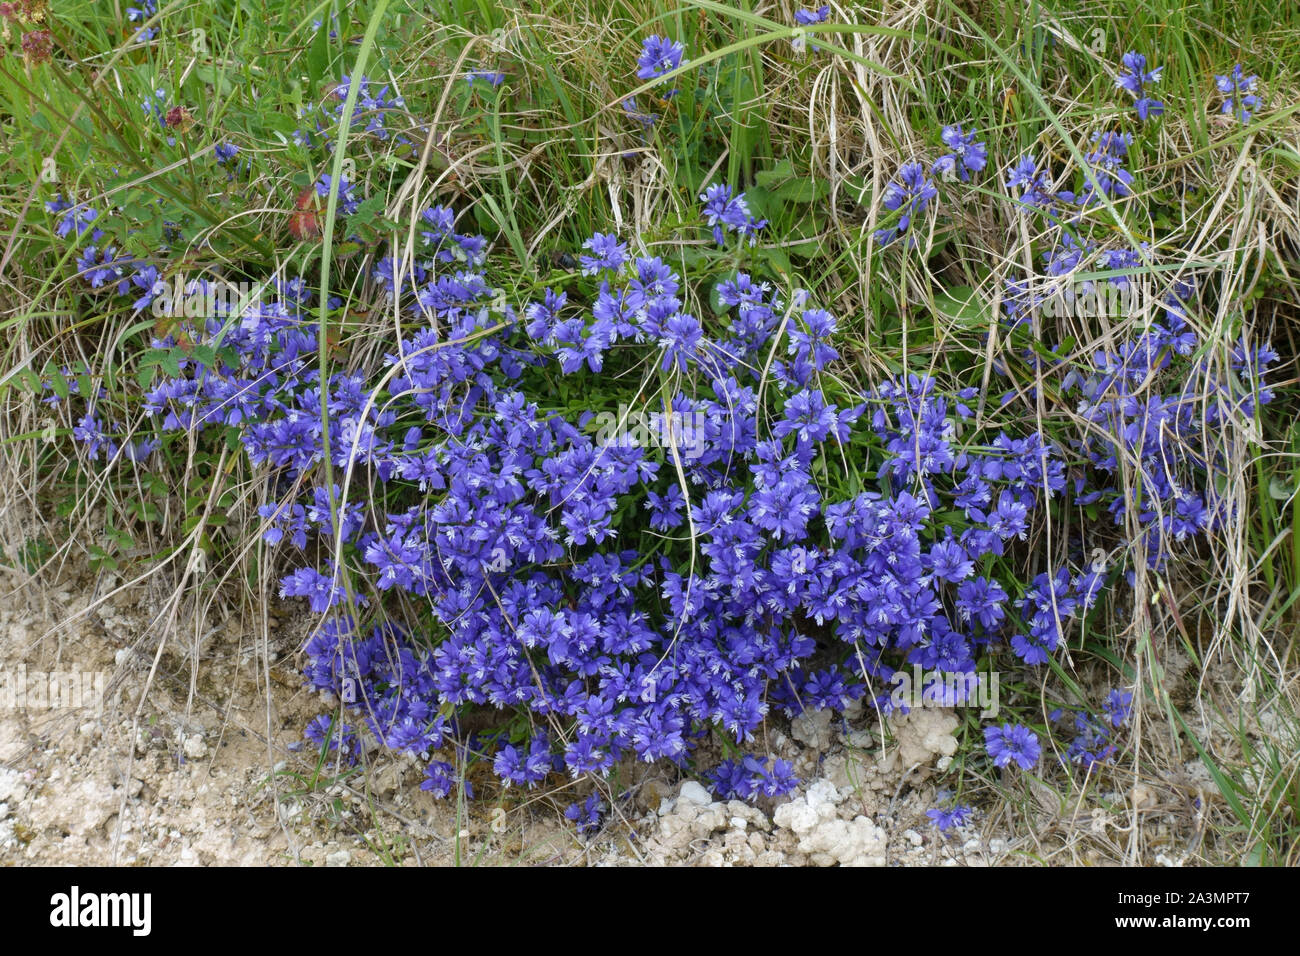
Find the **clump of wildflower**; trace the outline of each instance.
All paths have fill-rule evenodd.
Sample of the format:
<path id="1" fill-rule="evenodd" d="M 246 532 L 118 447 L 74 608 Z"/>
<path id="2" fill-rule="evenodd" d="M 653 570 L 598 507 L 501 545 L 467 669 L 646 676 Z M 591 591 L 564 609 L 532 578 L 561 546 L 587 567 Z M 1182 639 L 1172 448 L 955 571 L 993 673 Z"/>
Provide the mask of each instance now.
<path id="1" fill-rule="evenodd" d="M 1224 114 L 1232 114 L 1243 124 L 1249 122 L 1253 110 L 1257 110 L 1260 104 L 1260 99 L 1256 92 L 1259 78 L 1257 75 L 1245 76 L 1241 64 L 1236 64 L 1228 75 L 1216 75 L 1216 88 L 1225 96 L 1220 112 Z"/>
<path id="2" fill-rule="evenodd" d="M 733 195 L 731 187 L 725 184 L 715 184 L 710 186 L 700 195 L 707 224 L 712 227 L 714 239 L 718 245 L 724 245 L 724 230 L 736 233 L 753 245 L 760 230 L 767 225 L 767 219 L 757 220 L 752 216 L 743 194 Z"/>
<path id="3" fill-rule="evenodd" d="M 624 758 L 686 765 L 706 732 L 751 742 L 775 709 L 792 716 L 808 706 L 845 709 L 909 666 L 965 677 L 989 654 L 1031 665 L 1047 661 L 1118 570 L 1072 541 L 1058 562 L 1023 554 L 1043 511 L 1060 495 L 1136 521 L 1148 558 L 1232 517 L 1212 489 L 1223 445 L 1207 449 L 1205 434 L 1271 397 L 1259 376 L 1277 353 L 1243 339 L 1231 350 L 1230 377 L 1195 359 L 1198 341 L 1186 318 L 1171 314 L 1068 364 L 1030 353 L 1033 375 L 1058 376 L 1090 427 L 1065 452 L 1028 421 L 973 428 L 975 389 L 934 375 L 900 374 L 863 391 L 823 390 L 838 357 L 835 318 L 798 288 L 787 295 L 749 271 L 690 274 L 600 232 L 587 241 L 577 293 L 545 289 L 516 316 L 487 278 L 487 239 L 456 232 L 454 210 L 436 205 L 420 214 L 416 248 L 377 249 L 371 274 L 404 331 L 379 363 L 320 372 L 318 313 L 302 280 L 275 277 L 264 297 L 232 314 L 180 323 L 151 347 L 193 346 L 143 392 L 143 412 L 157 435 L 135 440 L 100 409 L 103 395 L 70 382 L 61 399 L 82 450 L 102 460 L 146 456 L 161 438 L 236 440 L 275 496 L 261 511 L 264 541 L 293 555 L 280 589 L 324 617 L 305 649 L 304 678 L 350 721 L 354 737 L 425 761 L 424 790 L 447 797 L 459 784 L 443 749 L 473 708 L 515 712 L 553 730 L 524 741 L 486 734 L 466 744 L 508 786 L 536 786 L 552 773 L 607 775 Z M 131 297 L 140 309 L 166 290 L 165 264 L 124 258 L 98 228 L 98 212 L 56 195 L 47 206 L 94 295 Z M 557 395 L 609 396 L 588 384 L 624 381 L 658 360 L 662 397 L 636 441 L 591 434 L 592 408 L 574 412 Z M 795 786 L 790 766 L 756 754 L 725 762 L 710 775 L 718 793 L 749 799 L 777 796 Z M 1151 253 L 1058 237 L 1044 257 L 1050 275 L 1064 277 L 1098 257 L 1104 267 L 1126 269 Z M 1122 692 L 1077 726 L 1079 762 L 1104 759 L 1132 703 Z M 760 229 L 743 197 L 718 184 L 704 191 L 702 217 L 720 239 Z M 984 743 L 994 764 L 1031 769 L 1042 756 L 1037 737 L 1025 726 L 987 727 Z M 418 628 L 360 619 L 362 603 L 343 582 L 359 579 L 386 596 L 386 608 L 424 607 Z M 933 185 L 915 163 L 891 200 L 909 228 Z M 1047 177 L 1028 156 L 1008 177 L 1008 188 L 1050 209 Z M 345 77 L 322 106 L 336 120 L 348 89 L 381 113 L 400 99 Z M 678 456 L 643 438 L 669 420 L 690 422 L 699 446 Z M 324 460 L 355 471 L 348 499 L 315 479 Z M 972 172 L 984 153 L 959 127 L 945 141 Z M 850 450 L 873 480 L 864 488 L 837 469 Z M 936 824 L 960 825 L 963 808 L 942 806 Z M 578 805 L 574 823 L 590 824 L 597 806 Z M 306 203 L 329 191 L 327 180 L 306 187 Z M 718 302 L 702 320 L 687 303 Z M 330 721 L 311 732 L 329 747 Z M 353 186 L 338 190 L 346 212 Z"/>
<path id="4" fill-rule="evenodd" d="M 1029 728 L 1019 724 L 1013 725 L 1008 723 L 998 727 L 993 725 L 984 729 L 986 750 L 996 767 L 1005 767 L 1014 762 L 1022 770 L 1031 770 L 1037 763 L 1041 755 L 1041 747 L 1037 737 Z"/>
<path id="5" fill-rule="evenodd" d="M 953 803 L 953 794 L 947 790 L 942 790 L 935 795 L 939 805 L 927 810 L 927 816 L 934 824 L 939 831 L 946 836 L 953 831 L 969 824 L 974 812 L 970 806 Z"/>
<path id="6" fill-rule="evenodd" d="M 1140 120 L 1144 122 L 1149 118 L 1161 115 L 1164 111 L 1164 104 L 1148 95 L 1148 88 L 1158 83 L 1163 66 L 1147 71 L 1147 58 L 1142 54 L 1131 51 L 1122 56 L 1122 70 L 1116 78 L 1116 87 L 1127 91 L 1134 99 L 1134 107 Z"/>
<path id="7" fill-rule="evenodd" d="M 678 68 L 682 64 L 684 52 L 683 44 L 663 36 L 651 35 L 642 41 L 642 50 L 637 61 L 637 77 L 644 80 L 658 78 Z"/>
<path id="8" fill-rule="evenodd" d="M 597 794 L 592 794 L 582 804 L 576 803 L 570 804 L 564 811 L 565 818 L 574 823 L 578 833 L 582 835 L 587 835 L 598 830 L 603 820 L 605 805 Z"/>
<path id="9" fill-rule="evenodd" d="M 883 193 L 882 205 L 889 211 L 900 213 L 899 217 L 893 225 L 876 230 L 874 234 L 876 241 L 884 245 L 907 233 L 915 220 L 938 194 L 937 188 L 927 176 L 921 163 L 913 161 L 905 164 L 900 168 L 897 179 L 889 183 Z"/>
<path id="10" fill-rule="evenodd" d="M 982 171 L 987 163 L 987 151 L 985 142 L 976 142 L 977 131 L 973 129 L 964 133 L 961 124 L 944 126 L 941 135 L 942 141 L 953 151 L 936 160 L 931 169 L 931 175 L 948 180 L 959 177 L 962 182 L 970 182 L 970 173 Z"/>

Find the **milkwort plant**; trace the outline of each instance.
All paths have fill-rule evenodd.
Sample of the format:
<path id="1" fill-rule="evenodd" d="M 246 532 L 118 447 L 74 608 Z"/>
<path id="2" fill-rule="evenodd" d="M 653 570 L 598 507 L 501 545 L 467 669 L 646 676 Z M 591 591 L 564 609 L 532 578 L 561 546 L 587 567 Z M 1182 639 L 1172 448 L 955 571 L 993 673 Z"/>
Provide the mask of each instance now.
<path id="1" fill-rule="evenodd" d="M 1163 286 L 1155 286 L 1143 308 L 1150 320 L 1123 338 L 1113 337 L 1091 352 L 1066 359 L 1054 345 L 1051 358 L 1028 346 L 1019 353 L 1029 368 L 1076 403 L 1075 412 L 1084 428 L 1073 447 L 1086 469 L 1075 479 L 1074 500 L 1083 507 L 1105 507 L 1115 522 L 1132 529 L 1131 544 L 1152 570 L 1163 569 L 1171 555 L 1203 533 L 1219 530 L 1238 518 L 1217 489 L 1229 461 L 1240 455 L 1242 430 L 1230 425 L 1253 419 L 1259 406 L 1273 397 L 1262 375 L 1279 357 L 1271 348 L 1239 339 L 1226 356 L 1206 355 L 1193 307 L 1208 291 L 1209 276 L 1194 274 L 1180 263 L 1178 249 L 1162 250 L 1143 242 L 1129 246 L 1092 238 L 1093 233 L 1114 234 L 1097 217 L 1101 205 L 1110 204 L 1121 214 L 1136 200 L 1128 164 L 1134 134 L 1106 128 L 1092 132 L 1076 189 L 1045 190 L 1046 174 L 1031 155 L 1004 170 L 1004 182 L 1021 215 L 1040 217 L 1043 230 L 1042 273 L 1024 273 L 1007 281 L 1003 302 L 1004 324 L 1014 337 L 1063 340 L 1075 330 L 1042 326 L 1043 304 L 1072 303 L 1077 295 L 1099 303 L 1117 292 L 1132 293 L 1139 278 L 1148 283 L 1158 266 L 1174 267 Z M 1122 58 L 1127 80 L 1119 86 L 1138 96 L 1158 71 L 1145 72 L 1146 58 L 1132 51 Z M 1150 103 L 1143 120 L 1159 115 Z"/>
<path id="2" fill-rule="evenodd" d="M 317 310 L 300 287 L 281 282 L 238 314 L 185 323 L 152 344 L 166 350 L 185 336 L 191 347 L 142 396 L 157 435 L 219 433 L 237 444 L 271 489 L 263 536 L 294 568 L 281 579 L 282 596 L 302 598 L 321 621 L 305 648 L 307 684 L 341 701 L 344 717 L 313 722 L 308 737 L 345 762 L 378 745 L 426 759 L 425 789 L 446 797 L 465 779 L 450 760 L 487 762 L 505 786 L 535 787 L 553 775 L 608 775 L 623 758 L 689 764 L 702 739 L 716 732 L 731 754 L 708 778 L 723 796 L 776 798 L 797 784 L 789 765 L 762 755 L 761 728 L 770 713 L 845 707 L 864 696 L 889 713 L 888 678 L 904 665 L 974 678 L 993 666 L 1043 666 L 1120 572 L 1078 547 L 1051 562 L 1024 544 L 1051 508 L 1103 505 L 1120 521 L 1133 498 L 1112 476 L 1138 472 L 1145 561 L 1166 562 L 1179 544 L 1227 519 L 1213 483 L 1221 456 L 1183 394 L 1161 395 L 1150 383 L 1198 378 L 1223 419 L 1246 415 L 1269 395 L 1259 382 L 1272 353 L 1242 344 L 1229 379 L 1194 357 L 1195 338 L 1176 296 L 1165 320 L 1132 341 L 1061 365 L 1062 388 L 1077 390 L 1090 428 L 1071 446 L 1058 445 L 1021 415 L 975 423 L 973 385 L 909 371 L 860 389 L 838 376 L 837 319 L 798 288 L 782 291 L 743 258 L 765 225 L 731 186 L 704 183 L 694 229 L 719 247 L 687 270 L 644 252 L 638 237 L 596 232 L 582 246 L 578 280 L 512 304 L 495 285 L 486 237 L 457 229 L 455 209 L 434 204 L 421 212 L 416 261 L 381 254 L 371 274 L 406 331 L 377 366 L 322 374 Z M 571 408 L 556 397 L 575 392 L 601 399 L 605 381 L 631 381 L 666 414 L 704 422 L 701 453 L 596 440 L 597 407 Z M 1092 189 L 1118 194 L 1129 143 L 1110 136 L 1094 143 L 1108 179 L 1094 172 L 1076 193 L 1047 192 L 1044 170 L 1027 155 L 1004 178 L 1015 202 L 1057 217 L 1080 216 Z M 985 729 L 990 761 L 1031 769 L 1043 749 L 1030 728 L 1009 724 Z M 891 197 L 902 234 L 939 194 L 920 163 L 908 167 Z M 154 265 L 114 263 L 86 276 L 145 308 L 154 289 Z M 976 177 L 985 166 L 985 145 L 956 125 L 942 139 L 954 152 L 936 167 Z M 75 437 L 92 450 L 117 455 L 119 428 L 97 416 L 95 395 L 76 395 L 85 413 Z M 60 234 L 94 248 L 96 211 L 55 199 Z M 1088 253 L 1063 229 L 1047 270 L 1073 268 Z M 463 736 L 465 716 L 482 707 L 501 712 L 496 730 Z M 681 52 L 664 40 L 646 68 L 661 70 Z M 1097 250 L 1114 269 L 1141 258 L 1134 250 Z M 1010 297 L 1008 327 L 1015 333 L 1025 304 Z M 577 815 L 594 826 L 595 803 Z"/>

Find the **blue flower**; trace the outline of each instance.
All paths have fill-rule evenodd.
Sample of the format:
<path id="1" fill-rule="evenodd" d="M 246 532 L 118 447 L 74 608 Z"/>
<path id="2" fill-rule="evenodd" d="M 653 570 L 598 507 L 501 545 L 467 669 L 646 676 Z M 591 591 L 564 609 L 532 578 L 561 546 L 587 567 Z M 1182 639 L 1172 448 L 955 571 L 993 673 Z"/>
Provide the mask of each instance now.
<path id="1" fill-rule="evenodd" d="M 623 100 L 621 105 L 629 118 L 641 125 L 643 134 L 652 129 L 659 119 L 659 114 L 645 111 L 639 108 L 635 97 L 628 97 Z"/>
<path id="2" fill-rule="evenodd" d="M 594 275 L 601 270 L 609 270 L 617 274 L 628 260 L 627 244 L 619 242 L 615 235 L 597 232 L 583 243 L 583 248 L 589 250 L 593 255 L 579 255 L 583 275 Z"/>
<path id="3" fill-rule="evenodd" d="M 574 823 L 579 834 L 586 835 L 594 832 L 599 829 L 602 821 L 605 807 L 598 795 L 592 794 L 582 804 L 574 803 L 569 805 L 564 812 L 564 817 Z"/>
<path id="4" fill-rule="evenodd" d="M 700 345 L 703 339 L 703 332 L 698 319 L 691 314 L 676 312 L 664 323 L 659 342 L 665 351 L 661 364 L 661 371 L 668 371 L 671 367 L 683 372 L 688 370 L 690 363 L 698 359 Z"/>
<path id="5" fill-rule="evenodd" d="M 1257 110 L 1261 100 L 1255 92 L 1259 79 L 1258 75 L 1245 76 L 1241 64 L 1236 64 L 1228 75 L 1216 75 L 1216 88 L 1225 96 L 1220 112 L 1224 114 L 1232 114 L 1243 124 L 1249 122 L 1253 110 Z"/>
<path id="6" fill-rule="evenodd" d="M 304 567 L 296 570 L 281 580 L 280 598 L 295 597 L 306 597 L 313 612 L 322 614 L 334 607 L 346 602 L 348 596 L 341 584 L 322 574 L 314 568 Z"/>
<path id="7" fill-rule="evenodd" d="M 356 212 L 360 206 L 360 200 L 353 195 L 354 185 L 345 177 L 340 177 L 338 191 L 338 204 L 337 208 L 339 215 L 348 216 Z M 331 174 L 323 173 L 315 184 L 315 192 L 323 200 L 328 198 L 333 180 Z"/>
<path id="8" fill-rule="evenodd" d="M 823 23 L 829 18 L 831 10 L 829 5 L 823 5 L 815 10 L 809 9 L 800 9 L 795 11 L 794 16 L 795 23 L 801 26 L 805 26 Z M 796 50 L 802 49 L 803 41 L 802 37 L 796 37 L 793 41 L 793 45 Z M 810 48 L 816 53 L 819 48 L 814 45 Z"/>
<path id="9" fill-rule="evenodd" d="M 1102 195 L 1119 198 L 1130 195 L 1134 177 L 1123 165 L 1129 147 L 1133 140 L 1132 134 L 1121 134 L 1113 132 L 1096 132 L 1091 136 L 1095 148 L 1085 156 Z M 1085 205 L 1095 200 L 1099 191 L 1089 178 L 1079 195 L 1080 201 Z"/>
<path id="10" fill-rule="evenodd" d="M 637 77 L 644 80 L 657 78 L 678 68 L 682 62 L 684 51 L 683 44 L 658 35 L 651 35 L 642 41 L 642 51 L 637 60 L 638 68 Z"/>
<path id="11" fill-rule="evenodd" d="M 1037 736 L 1028 728 L 1022 725 L 1005 724 L 1000 727 L 994 726 L 986 727 L 984 731 L 987 752 L 997 767 L 1004 767 L 1013 762 L 1023 770 L 1031 770 L 1037 763 L 1041 755 L 1041 749 Z"/>
<path id="12" fill-rule="evenodd" d="M 154 16 L 157 12 L 157 5 L 156 0 L 140 0 L 140 5 L 128 7 L 126 13 L 129 22 L 143 22 Z M 157 36 L 157 27 L 138 29 L 132 38 L 134 42 L 148 42 Z"/>
<path id="13" fill-rule="evenodd" d="M 494 88 L 503 84 L 506 78 L 505 74 L 499 71 L 477 70 L 466 72 L 464 78 L 467 83 L 472 86 L 478 81 L 482 81 Z"/>
<path id="14" fill-rule="evenodd" d="M 444 799 L 448 797 L 456 786 L 457 780 L 455 769 L 451 764 L 444 761 L 436 760 L 427 765 L 425 773 L 426 779 L 420 783 L 420 789 L 432 793 L 436 798 Z M 467 797 L 472 799 L 473 790 L 469 782 L 465 780 L 464 785 Z"/>
<path id="15" fill-rule="evenodd" d="M 703 211 L 707 224 L 713 228 L 713 235 L 718 245 L 724 245 L 724 230 L 736 232 L 753 245 L 756 240 L 756 233 L 767 225 L 767 220 L 756 220 L 751 214 L 743 194 L 733 196 L 731 187 L 724 184 L 712 184 L 699 197 L 703 204 Z"/>
<path id="16" fill-rule="evenodd" d="M 797 24 L 804 25 L 810 25 L 824 22 L 829 18 L 831 10 L 829 5 L 823 5 L 815 10 L 807 9 L 800 9 L 795 12 L 794 17 Z"/>
<path id="17" fill-rule="evenodd" d="M 838 360 L 845 327 L 794 281 L 779 288 L 734 264 L 744 250 L 693 257 L 688 275 L 671 259 L 635 256 L 611 233 L 589 238 L 576 293 L 539 288 L 517 314 L 488 279 L 488 240 L 455 231 L 456 212 L 436 205 L 420 212 L 416 249 L 377 247 L 365 273 L 396 318 L 399 337 L 375 355 L 320 372 L 316 301 L 304 276 L 276 275 L 236 313 L 182 321 L 151 338 L 151 348 L 175 357 L 138 396 L 148 429 L 109 416 L 119 403 L 81 367 L 46 373 L 47 403 L 64 405 L 85 465 L 129 468 L 172 438 L 233 443 L 265 482 L 262 536 L 290 561 L 280 588 L 324 616 L 304 650 L 306 685 L 338 697 L 350 755 L 373 745 L 429 758 L 424 789 L 447 797 L 472 759 L 510 786 L 536 787 L 554 773 L 605 775 L 627 758 L 689 767 L 707 734 L 752 741 L 775 710 L 842 709 L 908 665 L 967 675 L 985 655 L 1046 662 L 1118 574 L 1089 548 L 1110 538 L 1106 517 L 1133 531 L 1153 568 L 1197 536 L 1235 519 L 1215 488 L 1236 419 L 1272 398 L 1264 375 L 1279 356 L 1265 344 L 1242 339 L 1223 368 L 1202 357 L 1187 287 L 1156 318 L 1086 354 L 1020 347 L 1021 332 L 994 371 L 1058 389 L 1087 426 L 1057 448 L 1028 417 L 1007 416 L 1006 430 L 973 419 L 977 389 L 948 379 L 961 371 L 898 374 L 848 398 Z M 145 307 L 166 289 L 167 263 L 132 259 L 94 227 L 117 222 L 56 195 L 46 205 L 84 282 L 77 291 L 108 308 Z M 1061 281 L 1084 269 L 1131 270 L 1157 252 L 1062 234 L 1056 222 L 1032 263 Z M 727 760 L 707 777 L 724 798 L 775 798 L 795 785 L 792 767 L 760 753 Z M 1083 764 L 1112 759 L 1132 699 L 1117 691 L 1094 714 L 1079 714 L 1067 758 Z M 762 224 L 734 189 L 715 183 L 702 192 L 700 225 L 751 240 Z M 919 162 L 903 167 L 881 204 L 909 233 L 937 193 Z M 1092 140 L 1097 197 L 1137 188 L 1124 174 L 1129 137 L 1107 131 Z M 1048 171 L 1026 155 L 1006 172 L 1013 198 L 1048 214 L 1074 197 L 1049 191 Z M 1082 512 L 1050 567 L 1021 545 L 1058 504 Z M 1031 768 L 1042 754 L 1028 728 L 990 727 L 986 741 L 992 762 Z M 614 441 L 593 434 L 592 418 L 622 402 L 653 410 Z M 976 172 L 988 157 L 971 130 L 944 129 L 954 171 Z M 502 725 L 451 749 L 452 734 L 468 708 L 499 709 Z M 343 585 L 342 560 L 364 593 L 380 592 L 388 618 L 364 621 Z M 373 118 L 401 100 L 363 77 L 344 79 Z M 1032 312 L 1037 275 L 1019 275 L 1008 326 Z M 351 471 L 346 494 L 316 477 L 325 458 Z M 338 88 L 322 104 L 321 136 L 337 137 Z M 959 826 L 964 811 L 940 799 L 936 825 Z M 418 629 L 399 626 L 402 608 L 422 608 Z M 310 727 L 323 748 L 331 743 L 329 718 Z M 504 732 L 529 724 L 553 729 L 530 737 Z M 671 457 L 659 439 L 671 432 L 683 454 Z M 1133 278 L 1115 275 L 1092 288 L 1121 288 Z M 582 803 L 573 822 L 589 824 L 595 808 Z M 320 304 L 342 308 L 341 288 Z"/>
<path id="18" fill-rule="evenodd" d="M 958 177 L 964 182 L 970 181 L 970 173 L 982 171 L 987 163 L 987 151 L 985 142 L 976 142 L 977 133 L 974 129 L 965 133 L 959 124 L 944 127 L 941 133 L 942 141 L 953 151 L 939 158 L 932 166 L 931 175 L 947 179 Z"/>
<path id="19" fill-rule="evenodd" d="M 1117 728 L 1126 725 L 1131 715 L 1133 697 L 1132 693 L 1118 689 L 1113 689 L 1108 695 L 1103 705 L 1103 710 L 1111 726 Z"/>
<path id="20" fill-rule="evenodd" d="M 927 810 L 927 815 L 939 830 L 946 835 L 951 831 L 965 826 L 969 823 L 973 812 L 969 806 L 961 805 L 955 805 L 948 807 L 937 807 Z"/>
<path id="21" fill-rule="evenodd" d="M 787 794 L 795 789 L 799 783 L 789 762 L 780 759 L 764 760 L 751 755 L 746 755 L 737 760 L 725 760 L 707 775 L 716 791 L 723 800 L 738 799 L 754 802 L 761 797 L 774 798 Z"/>
<path id="22" fill-rule="evenodd" d="M 1127 91 L 1134 99 L 1134 106 L 1140 120 L 1145 121 L 1149 118 L 1161 115 L 1164 111 L 1163 103 L 1147 95 L 1147 88 L 1158 83 L 1163 67 L 1157 67 L 1153 70 L 1146 70 L 1147 60 L 1144 55 L 1130 51 L 1122 57 L 1122 70 L 1116 77 L 1116 87 Z"/>
<path id="23" fill-rule="evenodd" d="M 900 168 L 897 179 L 888 184 L 883 193 L 882 204 L 886 210 L 900 213 L 896 222 L 891 226 L 875 230 L 876 241 L 884 245 L 907 233 L 915 218 L 925 211 L 930 201 L 937 197 L 938 190 L 927 176 L 921 163 L 913 161 L 906 164 Z"/>

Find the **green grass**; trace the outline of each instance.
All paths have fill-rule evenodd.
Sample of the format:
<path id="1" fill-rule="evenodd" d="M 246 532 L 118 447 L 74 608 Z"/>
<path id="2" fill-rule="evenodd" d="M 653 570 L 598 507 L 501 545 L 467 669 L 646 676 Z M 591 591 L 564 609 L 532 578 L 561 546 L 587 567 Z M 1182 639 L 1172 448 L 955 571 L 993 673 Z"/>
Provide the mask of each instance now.
<path id="1" fill-rule="evenodd" d="M 83 395 L 102 384 L 106 403 L 145 428 L 127 393 L 186 355 L 151 348 L 156 322 L 122 301 L 88 294 L 44 204 L 56 191 L 118 211 L 102 223 L 109 242 L 143 257 L 166 245 L 171 270 L 261 281 L 277 268 L 324 288 L 343 276 L 350 289 L 344 319 L 321 322 L 321 362 L 361 364 L 383 352 L 395 332 L 361 267 L 384 241 L 404 242 L 425 204 L 445 201 L 495 243 L 496 281 L 519 303 L 567 276 L 558 259 L 613 224 L 689 270 L 702 263 L 700 249 L 672 240 L 708 182 L 730 182 L 772 223 L 755 259 L 784 289 L 804 288 L 843 319 L 838 388 L 845 397 L 887 372 L 928 369 L 943 377 L 976 375 L 1001 348 L 993 303 L 1010 268 L 1030 253 L 993 175 L 951 201 L 916 250 L 880 249 L 871 233 L 885 220 L 876 200 L 901 161 L 938 155 L 940 128 L 955 121 L 979 127 L 997 171 L 1027 151 L 1080 163 L 1088 131 L 1117 113 L 1113 66 L 1131 48 L 1163 65 L 1164 120 L 1133 131 L 1140 210 L 1107 202 L 1090 223 L 1094 234 L 1218 264 L 1227 307 L 1204 324 L 1206 359 L 1251 326 L 1286 358 L 1277 397 L 1257 422 L 1264 453 L 1239 467 L 1241 534 L 1214 541 L 1168 580 L 1142 580 L 1132 612 L 1095 614 L 1054 671 L 1052 693 L 1080 705 L 1105 682 L 1139 685 L 1149 721 L 1108 787 L 1203 761 L 1221 797 L 1208 812 L 1222 839 L 1202 840 L 1198 854 L 1291 863 L 1300 817 L 1295 750 L 1282 743 L 1295 728 L 1295 634 L 1300 626 L 1300 432 L 1295 424 L 1297 297 L 1300 14 L 1291 1 L 1001 4 L 947 0 L 935 5 L 862 4 L 855 20 L 806 29 L 801 53 L 785 11 L 745 1 L 488 3 L 472 0 L 298 4 L 257 0 L 161 4 L 153 41 L 132 43 L 123 2 L 70 1 L 53 11 L 54 63 L 0 59 L 0 137 L 6 145 L 0 199 L 0 396 L 6 415 L 0 448 L 23 493 L 43 503 L 48 539 L 85 552 L 97 567 L 143 575 L 162 557 L 207 604 L 251 591 L 275 572 L 255 536 L 265 490 L 231 444 L 171 443 L 149 474 L 87 470 L 69 439 L 74 422 L 37 398 L 42 379 L 66 394 L 65 365 Z M 303 115 L 342 74 L 361 71 L 405 97 L 408 146 L 355 133 L 334 157 L 294 141 Z M 334 234 L 335 192 L 326 197 L 323 242 L 296 242 L 286 227 L 299 191 L 350 162 L 372 204 L 354 236 Z M 640 38 L 655 31 L 684 41 L 690 61 L 671 79 L 681 92 L 667 101 L 633 75 Z M 1212 76 L 1238 62 L 1260 77 L 1266 105 L 1246 128 L 1220 118 Z M 1186 721 L 1159 678 L 1171 645 L 1218 676 L 1196 687 L 1197 721 Z M 1221 705 L 1245 681 L 1274 721 L 1261 737 Z M 140 108 L 159 88 L 196 118 L 188 132 L 165 131 Z M 1041 388 L 1037 413 L 1048 436 L 1066 435 L 1072 410 Z M 663 118 L 646 136 L 621 106 L 630 95 Z M 469 69 L 502 69 L 508 81 L 496 91 L 461 79 Z M 1091 350 L 1105 329 L 1068 328 L 1067 349 Z M 214 163 L 214 147 L 227 142 L 240 147 L 238 174 Z M 59 559 L 33 539 L 17 559 L 38 566 Z M 1071 779 L 1062 798 L 1076 801 L 1099 784 Z M 556 407 L 581 407 L 585 396 L 557 388 Z M 1031 367 L 1011 365 L 1018 389 L 1035 384 Z M 984 408 L 995 408 L 1000 385 L 985 374 Z M 338 13 L 336 36 L 311 24 Z M 660 384 L 648 377 L 637 392 L 654 398 Z M 1020 715 L 1042 728 L 1045 706 Z M 197 556 L 219 575 L 193 573 Z"/>

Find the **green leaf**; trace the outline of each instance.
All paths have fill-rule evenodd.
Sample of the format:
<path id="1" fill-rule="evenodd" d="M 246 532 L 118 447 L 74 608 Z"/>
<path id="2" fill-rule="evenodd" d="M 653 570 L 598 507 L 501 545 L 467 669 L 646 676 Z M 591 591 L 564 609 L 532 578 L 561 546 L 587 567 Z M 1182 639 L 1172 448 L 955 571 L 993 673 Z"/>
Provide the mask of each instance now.
<path id="1" fill-rule="evenodd" d="M 783 249 L 771 248 L 759 248 L 754 250 L 760 258 L 767 262 L 772 271 L 783 277 L 790 276 L 795 270 L 787 254 Z"/>
<path id="2" fill-rule="evenodd" d="M 58 398 L 66 400 L 70 394 L 70 388 L 66 380 L 59 370 L 53 368 L 50 372 L 51 387 Z"/>
<path id="3" fill-rule="evenodd" d="M 1295 485 L 1287 483 L 1276 476 L 1270 479 L 1268 491 L 1271 498 L 1281 501 L 1289 500 L 1295 493 L 1296 489 Z"/>
<path id="4" fill-rule="evenodd" d="M 380 217 L 386 206 L 386 198 L 382 195 L 376 195 L 363 200 L 348 220 L 350 227 L 357 228 L 371 225 Z"/>
<path id="5" fill-rule="evenodd" d="M 789 158 L 785 158 L 769 169 L 756 173 L 754 179 L 756 184 L 763 187 L 769 187 L 793 178 L 795 174 L 793 164 Z"/>
<path id="6" fill-rule="evenodd" d="M 321 80 L 325 74 L 329 63 L 329 30 L 322 26 L 317 32 L 305 55 L 305 62 L 311 84 L 314 89 L 318 88 Z"/>
<path id="7" fill-rule="evenodd" d="M 746 190 L 744 196 L 752 215 L 758 218 L 763 218 L 767 216 L 772 204 L 772 192 L 766 188 L 761 186 L 753 186 Z"/>
<path id="8" fill-rule="evenodd" d="M 772 197 L 783 202 L 802 203 L 811 203 L 824 198 L 829 192 L 829 182 L 811 177 L 800 177 L 796 175 L 793 163 L 789 158 L 785 158 L 769 169 L 757 173 L 754 178 L 756 185 L 770 193 Z M 746 200 L 752 204 L 754 190 L 746 190 Z"/>
<path id="9" fill-rule="evenodd" d="M 793 179 L 783 184 L 773 192 L 776 197 L 786 202 L 803 203 L 813 203 L 823 198 L 829 193 L 829 184 L 824 180 L 808 177 Z"/>
<path id="10" fill-rule="evenodd" d="M 957 323 L 973 326 L 986 326 L 991 318 L 988 303 L 969 286 L 956 286 L 943 293 L 935 296 L 935 308 L 938 313 Z"/>
<path id="11" fill-rule="evenodd" d="M 192 358 L 204 366 L 210 368 L 215 367 L 216 363 L 217 355 L 216 349 L 212 346 L 207 344 L 195 345 L 191 352 Z"/>
<path id="12" fill-rule="evenodd" d="M 24 367 L 19 370 L 18 377 L 27 390 L 33 394 L 40 394 L 42 387 L 40 378 L 30 367 Z"/>
<path id="13" fill-rule="evenodd" d="M 118 568 L 118 562 L 113 558 L 102 548 L 92 543 L 87 546 L 91 556 L 89 563 L 92 569 L 96 571 L 105 570 L 116 571 Z"/>

